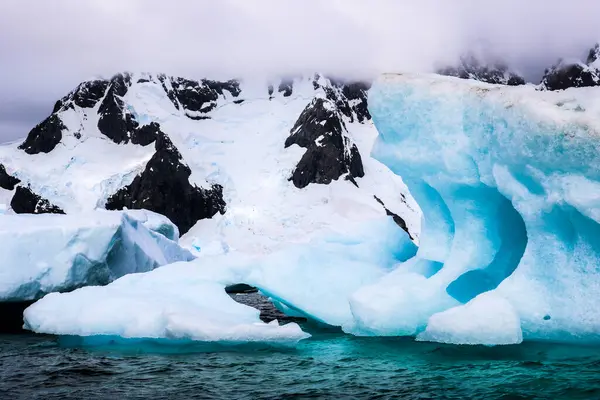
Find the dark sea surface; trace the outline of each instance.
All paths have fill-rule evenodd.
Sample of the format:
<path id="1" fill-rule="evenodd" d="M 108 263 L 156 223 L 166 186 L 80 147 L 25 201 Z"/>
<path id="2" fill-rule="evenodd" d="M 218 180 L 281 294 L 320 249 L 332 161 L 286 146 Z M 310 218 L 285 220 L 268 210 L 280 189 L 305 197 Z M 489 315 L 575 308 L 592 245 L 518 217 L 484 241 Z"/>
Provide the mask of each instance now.
<path id="1" fill-rule="evenodd" d="M 296 349 L 271 348 L 267 346 L 240 346 L 236 347 L 199 345 L 169 346 L 152 345 L 138 342 L 130 346 L 90 348 L 65 347 L 56 337 L 28 334 L 0 335 L 0 399 L 276 399 L 299 398 L 374 399 L 594 399 L 600 399 L 600 348 L 531 343 L 514 346 L 484 347 L 455 346 L 416 342 L 407 338 L 357 338 L 335 330 L 308 326 L 314 336 L 300 343 Z M 258 294 L 241 295 L 243 303 L 257 304 L 265 302 Z"/>

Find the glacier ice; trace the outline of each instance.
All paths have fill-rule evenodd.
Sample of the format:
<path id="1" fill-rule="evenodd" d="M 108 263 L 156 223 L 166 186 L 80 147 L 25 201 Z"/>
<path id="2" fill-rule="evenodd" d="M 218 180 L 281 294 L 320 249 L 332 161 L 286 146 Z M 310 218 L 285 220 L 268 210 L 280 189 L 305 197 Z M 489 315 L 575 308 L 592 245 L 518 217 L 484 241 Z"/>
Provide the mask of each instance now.
<path id="1" fill-rule="evenodd" d="M 263 342 L 276 345 L 295 345 L 299 340 L 310 337 L 295 322 L 280 326 L 276 321 L 265 323 L 260 321 L 258 310 L 236 302 L 225 293 L 225 283 L 234 279 L 226 269 L 219 269 L 212 263 L 203 268 L 194 262 L 172 264 L 147 273 L 127 275 L 106 286 L 85 287 L 69 293 L 51 293 L 27 308 L 24 313 L 25 327 L 33 331 L 61 335 L 74 335 L 96 345 L 118 338 L 140 338 L 232 343 Z"/>
<path id="2" fill-rule="evenodd" d="M 408 269 L 419 263 L 436 263 L 440 268 L 429 276 L 383 277 L 379 288 L 393 288 L 396 295 L 389 295 L 394 309 L 364 318 L 359 328 L 364 332 L 385 330 L 390 335 L 396 327 L 385 320 L 412 321 L 411 326 L 400 326 L 396 332 L 417 334 L 427 329 L 439 329 L 451 315 L 468 313 L 475 305 L 444 312 L 489 291 L 504 298 L 518 316 L 524 340 L 600 341 L 600 224 L 600 91 L 596 88 L 571 89 L 559 92 L 538 92 L 531 86 L 513 88 L 432 75 L 390 74 L 380 78 L 370 91 L 370 110 L 380 135 L 371 154 L 402 177 L 422 209 L 423 217 L 419 249 L 415 258 L 407 263 Z M 364 292 L 378 293 L 377 287 L 360 289 L 353 297 L 359 311 L 369 298 Z M 402 274 L 401 265 L 393 274 Z M 428 320 L 436 326 L 427 327 Z"/>
<path id="3" fill-rule="evenodd" d="M 348 300 L 351 295 L 362 286 L 376 281 L 394 268 L 396 264 L 412 257 L 416 252 L 417 248 L 404 231 L 395 224 L 392 218 L 386 217 L 364 224 L 347 224 L 348 233 L 344 234 L 335 233 L 323 234 L 308 243 L 291 246 L 263 257 L 259 257 L 250 263 L 245 276 L 240 277 L 241 281 L 256 287 L 282 307 L 294 310 L 294 315 L 301 314 L 309 318 L 329 325 L 342 326 L 349 324 L 354 318 Z"/>
<path id="4" fill-rule="evenodd" d="M 99 211 L 68 215 L 45 214 L 41 215 L 0 215 L 0 252 L 3 256 L 0 262 L 0 301 L 22 301 L 36 299 L 50 292 L 72 290 L 80 286 L 105 284 L 128 273 L 143 272 L 177 261 L 188 261 L 194 258 L 190 252 L 180 247 L 177 242 L 177 228 L 164 217 L 146 210 L 118 212 Z"/>
<path id="5" fill-rule="evenodd" d="M 492 292 L 485 292 L 463 305 L 457 306 L 431 316 L 428 321 L 426 330 L 420 333 L 416 339 L 420 341 L 429 341 L 454 344 L 483 345 L 500 345 L 517 344 L 522 342 L 522 334 L 519 316 L 508 301 Z"/>
<path id="6" fill-rule="evenodd" d="M 225 287 L 233 284 L 244 283 L 254 286 L 271 298 L 276 306 L 290 315 L 303 316 L 328 325 L 343 326 L 354 319 L 347 298 L 364 284 L 375 282 L 401 262 L 415 255 L 417 248 L 405 232 L 388 216 L 372 223 L 348 225 L 348 232 L 342 236 L 336 232 L 326 233 L 306 244 L 298 244 L 264 255 L 255 255 L 235 251 L 221 254 L 205 255 L 191 262 L 168 265 L 151 272 L 124 277 L 104 287 L 87 287 L 65 294 L 50 294 L 28 308 L 24 314 L 27 328 L 40 333 L 85 336 L 114 336 L 136 338 L 190 339 L 200 341 L 236 342 L 240 341 L 295 342 L 306 336 L 297 325 L 262 324 L 258 322 L 258 311 L 235 303 L 225 295 Z"/>

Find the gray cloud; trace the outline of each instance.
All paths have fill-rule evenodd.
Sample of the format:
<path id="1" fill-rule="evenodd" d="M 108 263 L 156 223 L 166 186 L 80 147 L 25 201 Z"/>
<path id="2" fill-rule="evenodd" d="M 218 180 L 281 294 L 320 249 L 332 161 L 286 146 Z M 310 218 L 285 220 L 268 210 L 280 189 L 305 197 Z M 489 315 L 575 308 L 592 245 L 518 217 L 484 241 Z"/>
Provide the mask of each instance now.
<path id="1" fill-rule="evenodd" d="M 54 102 L 82 80 L 126 70 L 158 71 L 198 78 L 205 76 L 220 78 L 244 75 L 322 71 L 355 76 L 368 76 L 385 71 L 428 71 L 437 63 L 449 63 L 467 49 L 480 48 L 485 53 L 505 59 L 532 79 L 537 79 L 543 70 L 561 56 L 581 57 L 589 46 L 600 38 L 600 4 L 595 0 L 505 0 L 501 1 L 391 0 L 169 0 L 3 0 L 0 4 L 0 105 L 0 141 L 26 135 L 27 131 L 48 114 Z"/>

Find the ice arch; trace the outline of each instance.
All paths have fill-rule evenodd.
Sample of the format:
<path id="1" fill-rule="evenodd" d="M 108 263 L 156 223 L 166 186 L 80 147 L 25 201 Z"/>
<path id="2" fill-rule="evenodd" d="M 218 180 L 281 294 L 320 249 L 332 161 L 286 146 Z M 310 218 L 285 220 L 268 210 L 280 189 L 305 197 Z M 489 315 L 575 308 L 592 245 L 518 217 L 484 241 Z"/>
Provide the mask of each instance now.
<path id="1" fill-rule="evenodd" d="M 598 89 L 576 89 L 559 92 L 537 92 L 530 86 L 515 88 L 431 75 L 385 75 L 376 82 L 370 92 L 370 110 L 380 135 L 372 154 L 404 179 L 423 211 L 423 230 L 417 255 L 374 284 L 361 288 L 350 299 L 355 322 L 345 330 L 361 334 L 415 335 L 424 330 L 431 316 L 477 298 L 479 294 L 490 291 L 506 300 L 519 319 L 525 339 L 576 340 L 600 340 L 600 330 L 600 205 L 600 106 Z M 422 265 L 438 264 L 437 269 L 425 274 Z"/>

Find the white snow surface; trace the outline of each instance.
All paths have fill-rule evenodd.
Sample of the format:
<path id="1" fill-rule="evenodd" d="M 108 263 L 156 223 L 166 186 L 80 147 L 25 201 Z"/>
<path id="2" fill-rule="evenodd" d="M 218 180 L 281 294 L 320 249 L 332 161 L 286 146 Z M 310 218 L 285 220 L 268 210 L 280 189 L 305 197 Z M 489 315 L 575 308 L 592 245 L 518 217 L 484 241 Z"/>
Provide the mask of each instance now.
<path id="1" fill-rule="evenodd" d="M 277 91 L 270 100 L 267 89 L 269 81 L 261 79 L 241 80 L 241 95 L 234 99 L 226 90 L 217 103 L 217 108 L 209 113 L 210 119 L 194 120 L 186 117 L 184 109 L 176 110 L 154 74 L 132 74 L 132 85 L 123 99 L 128 109 L 141 125 L 156 121 L 171 139 L 192 171 L 191 182 L 207 188 L 212 183 L 222 184 L 227 208 L 225 215 L 201 221 L 182 238 L 182 244 L 199 255 L 216 242 L 225 243 L 229 249 L 256 254 L 269 253 L 288 243 L 306 243 L 323 229 L 335 229 L 343 233 L 346 223 L 366 221 L 386 215 L 384 209 L 372 196 L 380 197 L 388 209 L 403 217 L 417 243 L 420 227 L 420 211 L 401 179 L 382 164 L 368 156 L 378 133 L 371 121 L 363 123 L 345 121 L 349 136 L 359 146 L 366 177 L 357 179 L 359 188 L 341 178 L 328 185 L 313 184 L 299 190 L 288 180 L 305 150 L 297 145 L 284 149 L 284 143 L 300 114 L 315 96 L 325 96 L 323 89 L 314 90 L 312 77 L 294 79 L 293 94 L 287 98 Z M 16 149 L 17 143 L 0 147 L 0 163 L 4 164 L 8 173 L 31 185 L 32 190 L 64 210 L 66 214 L 102 208 L 110 195 L 129 183 L 142 171 L 154 152 L 154 145 L 116 144 L 99 132 L 97 110 L 99 103 L 92 109 L 75 108 L 60 112 L 60 116 L 67 128 L 62 140 L 52 152 L 30 155 Z M 319 83 L 329 85 L 328 80 L 321 76 Z M 149 79 L 149 82 L 137 83 L 139 78 Z M 232 100 L 245 100 L 236 105 Z M 75 138 L 75 133 L 81 134 L 81 139 Z"/>
<path id="2" fill-rule="evenodd" d="M 143 210 L 133 212 L 103 211 L 98 210 L 74 215 L 0 215 L 0 252 L 2 256 L 0 263 L 0 301 L 20 301 L 36 299 L 50 292 L 71 290 L 84 285 L 105 284 L 128 273 L 145 272 L 169 263 L 194 259 L 190 252 L 182 248 L 174 241 L 164 236 L 160 231 L 177 231 L 166 218 L 151 212 Z M 171 225 L 171 229 L 164 229 Z"/>

